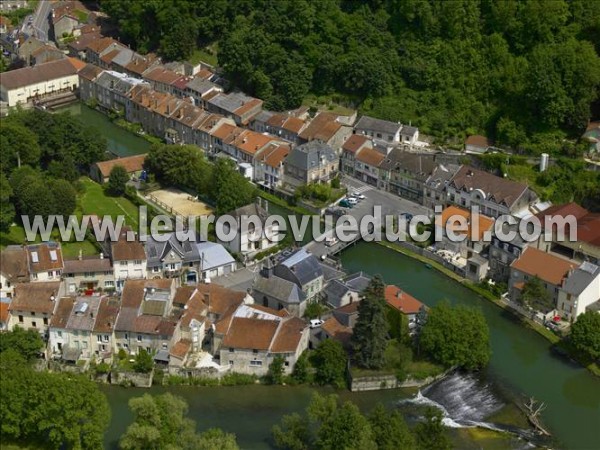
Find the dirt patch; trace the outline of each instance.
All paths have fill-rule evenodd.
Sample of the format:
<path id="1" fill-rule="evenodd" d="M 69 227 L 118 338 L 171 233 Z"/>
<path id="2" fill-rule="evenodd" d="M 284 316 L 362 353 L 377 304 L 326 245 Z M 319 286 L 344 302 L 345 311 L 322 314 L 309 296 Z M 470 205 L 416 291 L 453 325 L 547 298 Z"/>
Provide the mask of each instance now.
<path id="1" fill-rule="evenodd" d="M 212 214 L 213 209 L 201 201 L 198 200 L 186 192 L 173 188 L 161 189 L 153 191 L 146 196 L 146 199 L 156 204 L 171 213 L 184 216 L 204 216 Z"/>

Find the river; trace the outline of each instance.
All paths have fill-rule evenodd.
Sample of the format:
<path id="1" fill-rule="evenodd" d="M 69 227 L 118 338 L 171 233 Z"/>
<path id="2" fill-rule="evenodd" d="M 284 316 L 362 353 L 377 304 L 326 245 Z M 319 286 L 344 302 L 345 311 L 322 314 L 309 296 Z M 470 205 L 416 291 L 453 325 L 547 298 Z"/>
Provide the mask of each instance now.
<path id="1" fill-rule="evenodd" d="M 396 284 L 431 306 L 444 299 L 481 308 L 489 326 L 491 335 L 492 357 L 483 378 L 506 398 L 515 399 L 527 394 L 547 404 L 541 418 L 565 449 L 600 449 L 600 381 L 581 367 L 570 364 L 551 353 L 549 343 L 536 333 L 523 327 L 508 313 L 480 298 L 471 291 L 421 263 L 376 244 L 361 243 L 343 252 L 341 259 L 347 271 L 364 271 L 371 274 L 381 274 L 386 282 Z M 182 395 L 190 403 L 190 415 L 201 429 L 217 426 L 235 433 L 242 448 L 268 448 L 267 442 L 271 427 L 286 413 L 301 410 L 308 404 L 313 390 L 306 387 L 285 387 L 245 386 L 241 387 L 211 388 L 191 387 L 152 388 L 148 391 L 115 387 L 103 387 L 112 408 L 112 421 L 106 436 L 107 448 L 114 448 L 117 441 L 132 419 L 127 407 L 127 399 L 145 392 L 157 393 L 167 391 Z M 144 153 L 150 148 L 148 142 L 115 125 L 101 113 L 80 103 L 60 110 L 69 111 L 97 129 L 108 141 L 108 150 L 120 156 Z M 367 410 L 380 401 L 391 407 L 415 393 L 401 390 L 364 393 L 340 392 L 341 397 L 351 399 Z M 468 393 L 473 388 L 468 380 L 457 379 L 452 387 L 459 387 Z M 443 389 L 437 388 L 431 395 L 443 396 Z M 448 409 L 456 407 L 455 402 L 447 401 Z M 279 208 L 272 204 L 273 212 L 279 212 Z M 411 413 L 403 408 L 404 413 Z"/>
<path id="2" fill-rule="evenodd" d="M 84 123 L 93 127 L 107 140 L 107 150 L 118 157 L 147 153 L 151 144 L 144 139 L 116 125 L 110 121 L 106 115 L 87 106 L 86 104 L 80 102 L 58 109 L 58 112 L 68 112 L 77 117 Z"/>

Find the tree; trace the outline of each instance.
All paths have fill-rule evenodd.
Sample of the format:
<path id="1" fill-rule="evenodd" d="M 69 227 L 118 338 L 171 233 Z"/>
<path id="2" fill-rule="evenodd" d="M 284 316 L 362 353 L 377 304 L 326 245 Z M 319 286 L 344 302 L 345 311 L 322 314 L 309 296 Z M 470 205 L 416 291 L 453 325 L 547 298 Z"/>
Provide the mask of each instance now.
<path id="1" fill-rule="evenodd" d="M 207 450 L 211 449 L 224 450 L 234 450 L 238 449 L 234 436 L 217 429 L 212 429 L 200 434 L 195 432 L 195 422 L 186 417 L 188 406 L 184 399 L 168 393 L 155 396 L 146 394 L 141 397 L 133 398 L 129 401 L 129 406 L 134 415 L 134 420 L 120 440 L 120 447 L 124 450 L 159 450 L 163 449 L 182 450 Z"/>
<path id="2" fill-rule="evenodd" d="M 107 191 L 110 195 L 115 196 L 121 196 L 125 193 L 128 182 L 130 178 L 129 175 L 124 167 L 120 165 L 115 165 L 111 170 L 107 187 Z"/>
<path id="3" fill-rule="evenodd" d="M 41 152 L 37 137 L 30 129 L 20 123 L 16 119 L 10 118 L 4 119 L 0 129 L 0 148 L 2 148 L 2 152 L 0 152 L 0 167 L 3 172 L 9 173 L 20 164 L 35 167 L 39 166 Z"/>
<path id="4" fill-rule="evenodd" d="M 304 317 L 307 319 L 312 319 L 320 317 L 324 312 L 325 310 L 324 306 L 318 301 L 310 301 L 307 305 L 304 313 Z"/>
<path id="5" fill-rule="evenodd" d="M 382 278 L 376 275 L 371 281 L 365 291 L 363 300 L 359 303 L 358 310 L 358 318 L 352 334 L 352 342 L 354 350 L 354 357 L 358 365 L 365 368 L 374 369 L 381 369 L 385 363 L 384 353 L 387 345 L 388 327 L 386 316 L 385 287 Z"/>
<path id="6" fill-rule="evenodd" d="M 281 355 L 277 355 L 273 360 L 269 366 L 267 377 L 271 384 L 283 384 L 284 367 L 285 359 Z"/>
<path id="7" fill-rule="evenodd" d="M 51 192 L 52 198 L 52 214 L 67 216 L 73 213 L 76 207 L 77 202 L 75 189 L 73 187 L 67 180 L 61 179 L 48 179 L 46 182 L 47 189 Z"/>
<path id="8" fill-rule="evenodd" d="M 352 449 L 360 450 L 377 449 L 377 447 L 369 421 L 361 414 L 357 406 L 350 402 L 345 402 L 322 422 L 316 437 L 316 447 L 323 450 Z"/>
<path id="9" fill-rule="evenodd" d="M 191 145 L 177 146 L 162 144 L 154 144 L 150 149 L 145 161 L 145 168 L 160 181 L 167 185 L 178 186 L 196 191 L 199 193 L 206 193 L 211 183 L 212 173 L 212 169 L 210 165 L 199 148 Z"/>
<path id="10" fill-rule="evenodd" d="M 4 173 L 0 173 L 0 231 L 8 231 L 15 218 L 15 208 L 10 199 L 13 193 L 12 189 L 6 176 Z"/>
<path id="11" fill-rule="evenodd" d="M 535 276 L 526 281 L 519 297 L 519 301 L 523 304 L 538 309 L 543 309 L 544 311 L 548 311 L 554 307 L 552 299 L 541 280 L 536 276 Z"/>
<path id="12" fill-rule="evenodd" d="M 301 384 L 309 382 L 309 372 L 310 364 L 309 357 L 307 351 L 304 351 L 297 360 L 292 373 L 292 377 L 296 382 Z"/>
<path id="13" fill-rule="evenodd" d="M 373 432 L 375 441 L 379 450 L 394 450 L 399 449 L 408 450 L 412 450 L 416 449 L 416 443 L 414 437 L 403 418 L 397 410 L 392 411 L 388 411 L 382 404 L 378 404 L 371 412 L 368 418 Z"/>
<path id="14" fill-rule="evenodd" d="M 338 387 L 344 386 L 345 382 L 345 373 L 347 361 L 347 356 L 341 344 L 336 340 L 328 339 L 321 342 L 311 357 L 311 363 L 316 370 L 315 377 L 315 381 L 322 385 L 331 384 Z"/>
<path id="15" fill-rule="evenodd" d="M 215 164 L 213 170 L 213 176 L 211 186 L 211 196 L 215 202 L 217 215 L 221 215 L 253 202 L 256 195 L 256 189 L 242 174 L 238 172 L 233 161 L 223 158 L 219 158 Z"/>
<path id="16" fill-rule="evenodd" d="M 489 342 L 489 330 L 483 314 L 479 310 L 459 305 L 452 307 L 448 301 L 442 301 L 430 310 L 426 322 L 421 331 L 419 338 L 420 349 L 429 355 L 433 359 L 446 366 L 459 366 L 469 369 L 475 369 L 483 367 L 488 363 L 491 352 Z"/>
<path id="17" fill-rule="evenodd" d="M 283 416 L 281 425 L 275 425 L 272 430 L 273 439 L 276 447 L 281 449 L 294 450 L 308 450 L 308 444 L 310 441 L 310 432 L 308 420 L 304 417 L 297 413 Z"/>
<path id="18" fill-rule="evenodd" d="M 34 330 L 25 330 L 18 326 L 15 326 L 12 331 L 0 333 L 0 353 L 10 349 L 14 350 L 26 360 L 30 361 L 36 358 L 43 348 L 44 344 L 38 332 Z"/>
<path id="19" fill-rule="evenodd" d="M 144 349 L 139 349 L 139 350 L 135 358 L 134 366 L 134 370 L 139 373 L 147 373 L 151 372 L 154 366 L 154 361 L 151 354 Z"/>
<path id="20" fill-rule="evenodd" d="M 600 357 L 600 314 L 593 311 L 588 311 L 579 315 L 571 328 L 570 340 L 575 348 L 587 357 L 593 360 L 598 360 Z"/>
<path id="21" fill-rule="evenodd" d="M 430 407 L 426 410 L 425 418 L 426 420 L 417 424 L 415 430 L 417 445 L 420 450 L 449 450 L 453 447 L 451 441 L 445 433 L 443 424 L 442 423 L 442 415 L 440 411 L 434 408 Z"/>
<path id="22" fill-rule="evenodd" d="M 70 374 L 39 372 L 24 364 L 21 355 L 10 349 L 0 353 L 0 390 L 2 394 L 0 405 L 0 429 L 3 441 L 38 443 L 45 448 L 59 449 L 63 448 L 74 449 L 97 449 L 103 446 L 104 433 L 109 424 L 110 412 L 106 397 L 100 391 L 97 384 L 82 376 Z"/>

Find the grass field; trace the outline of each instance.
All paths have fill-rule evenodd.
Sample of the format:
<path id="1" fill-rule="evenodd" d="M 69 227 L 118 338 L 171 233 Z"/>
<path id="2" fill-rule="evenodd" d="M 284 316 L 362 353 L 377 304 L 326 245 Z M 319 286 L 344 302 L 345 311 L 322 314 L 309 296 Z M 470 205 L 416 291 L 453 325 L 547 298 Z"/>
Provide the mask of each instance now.
<path id="1" fill-rule="evenodd" d="M 139 213 L 137 207 L 128 200 L 122 197 L 110 197 L 106 195 L 101 185 L 86 177 L 80 180 L 85 188 L 85 192 L 81 195 L 79 203 L 80 210 L 82 214 L 94 214 L 100 217 L 107 216 L 115 217 L 119 215 L 124 215 L 126 224 L 136 229 L 138 228 Z"/>
<path id="2" fill-rule="evenodd" d="M 115 198 L 107 196 L 104 192 L 102 186 L 94 182 L 87 177 L 80 180 L 85 189 L 78 199 L 78 204 L 76 212 L 77 216 L 84 214 L 95 214 L 101 217 L 106 216 L 116 217 L 118 215 L 124 215 L 127 224 L 137 229 L 138 225 L 138 210 L 136 206 L 128 200 L 124 198 Z M 63 255 L 67 258 L 73 258 L 78 256 L 80 249 L 84 256 L 97 254 L 98 251 L 94 243 L 86 240 L 82 242 L 62 242 Z M 0 249 L 10 245 L 21 245 L 27 243 L 24 228 L 20 225 L 13 225 L 8 232 L 0 232 Z M 52 239 L 60 240 L 60 236 L 56 228 L 52 233 Z M 40 242 L 41 240 L 38 235 L 36 242 Z"/>
<path id="3" fill-rule="evenodd" d="M 213 66 L 217 66 L 218 62 L 218 43 L 214 43 L 209 46 L 205 48 L 200 48 L 195 50 L 188 60 L 193 64 L 197 64 L 201 61 Z"/>

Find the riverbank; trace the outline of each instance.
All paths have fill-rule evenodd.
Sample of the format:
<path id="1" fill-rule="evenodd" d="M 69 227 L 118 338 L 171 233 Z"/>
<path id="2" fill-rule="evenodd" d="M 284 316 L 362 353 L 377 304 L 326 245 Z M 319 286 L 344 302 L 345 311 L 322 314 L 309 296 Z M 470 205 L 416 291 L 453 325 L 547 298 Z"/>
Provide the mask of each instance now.
<path id="1" fill-rule="evenodd" d="M 382 241 L 377 244 L 419 261 L 438 271 L 469 289 L 479 296 L 484 298 L 503 310 L 508 312 L 518 319 L 525 327 L 534 331 L 549 341 L 553 345 L 563 350 L 558 353 L 575 361 L 595 376 L 600 377 L 600 368 L 596 363 L 585 364 L 575 358 L 573 354 L 569 350 L 568 346 L 563 345 L 562 340 L 555 334 L 543 326 L 520 314 L 500 299 L 496 297 L 490 292 L 480 287 L 443 266 L 437 262 L 416 253 L 404 247 L 388 242 Z"/>

